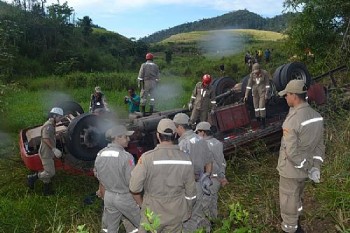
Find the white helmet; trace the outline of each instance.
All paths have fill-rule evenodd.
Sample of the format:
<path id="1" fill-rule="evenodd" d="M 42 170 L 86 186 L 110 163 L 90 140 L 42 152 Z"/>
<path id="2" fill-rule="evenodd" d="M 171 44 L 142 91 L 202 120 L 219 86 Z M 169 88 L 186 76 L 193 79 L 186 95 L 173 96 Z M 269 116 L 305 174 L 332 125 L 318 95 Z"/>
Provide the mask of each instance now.
<path id="1" fill-rule="evenodd" d="M 62 116 L 63 116 L 63 109 L 58 107 L 55 107 L 51 109 L 50 113 L 56 114 Z"/>

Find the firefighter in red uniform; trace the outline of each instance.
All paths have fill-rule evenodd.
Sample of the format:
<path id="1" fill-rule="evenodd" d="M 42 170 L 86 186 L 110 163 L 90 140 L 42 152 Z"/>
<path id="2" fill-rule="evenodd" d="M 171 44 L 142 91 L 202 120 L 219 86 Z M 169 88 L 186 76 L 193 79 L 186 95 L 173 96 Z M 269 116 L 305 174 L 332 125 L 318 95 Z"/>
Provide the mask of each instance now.
<path id="1" fill-rule="evenodd" d="M 259 64 L 255 63 L 252 68 L 252 71 L 250 75 L 246 89 L 244 100 L 246 103 L 250 90 L 252 90 L 253 103 L 255 112 L 255 116 L 258 122 L 262 122 L 261 123 L 262 128 L 265 128 L 266 124 L 266 109 L 265 105 L 266 101 L 268 98 L 268 91 L 270 87 L 269 83 L 270 75 L 266 70 L 261 69 Z"/>
<path id="2" fill-rule="evenodd" d="M 189 109 L 192 113 L 190 118 L 190 122 L 191 124 L 195 124 L 199 118 L 200 121 L 207 121 L 208 117 L 208 113 L 215 107 L 216 103 L 215 99 L 213 99 L 214 97 L 214 92 L 210 85 L 212 80 L 211 76 L 209 74 L 205 74 L 202 78 L 202 81 L 197 83 L 192 93 L 191 99 L 188 105 Z"/>

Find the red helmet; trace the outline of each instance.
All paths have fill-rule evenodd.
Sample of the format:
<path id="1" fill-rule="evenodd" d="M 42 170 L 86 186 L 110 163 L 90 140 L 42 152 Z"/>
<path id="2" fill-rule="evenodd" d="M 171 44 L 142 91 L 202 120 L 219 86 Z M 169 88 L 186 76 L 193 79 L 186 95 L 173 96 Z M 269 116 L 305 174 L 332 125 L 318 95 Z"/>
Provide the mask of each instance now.
<path id="1" fill-rule="evenodd" d="M 202 84 L 206 85 L 206 86 L 210 85 L 210 84 L 212 80 L 211 76 L 209 74 L 205 74 L 202 78 Z"/>
<path id="2" fill-rule="evenodd" d="M 146 56 L 146 60 L 153 60 L 153 54 L 151 53 L 147 53 Z"/>

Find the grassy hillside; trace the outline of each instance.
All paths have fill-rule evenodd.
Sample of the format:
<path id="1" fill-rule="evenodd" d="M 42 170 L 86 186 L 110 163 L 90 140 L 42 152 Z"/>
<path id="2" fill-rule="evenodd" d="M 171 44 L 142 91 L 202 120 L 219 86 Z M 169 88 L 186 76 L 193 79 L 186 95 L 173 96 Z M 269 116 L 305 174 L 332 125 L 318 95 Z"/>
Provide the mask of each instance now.
<path id="1" fill-rule="evenodd" d="M 251 29 L 227 29 L 223 30 L 218 30 L 200 31 L 196 31 L 185 33 L 181 33 L 173 35 L 159 43 L 189 43 L 203 41 L 207 41 L 215 38 L 215 35 L 224 35 L 230 38 L 237 38 L 235 37 L 247 38 L 248 40 L 265 41 L 276 41 L 284 39 L 284 35 L 280 33 L 276 32 L 259 30 Z"/>

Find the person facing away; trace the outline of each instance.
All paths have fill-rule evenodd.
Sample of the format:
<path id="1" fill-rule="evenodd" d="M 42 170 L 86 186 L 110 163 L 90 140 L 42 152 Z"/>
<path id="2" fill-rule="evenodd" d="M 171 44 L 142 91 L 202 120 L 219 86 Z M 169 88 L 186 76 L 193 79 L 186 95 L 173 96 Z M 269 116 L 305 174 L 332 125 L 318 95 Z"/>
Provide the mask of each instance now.
<path id="1" fill-rule="evenodd" d="M 252 68 L 252 71 L 249 78 L 245 93 L 244 102 L 246 102 L 248 98 L 249 92 L 252 91 L 253 103 L 255 114 L 255 116 L 258 122 L 261 122 L 261 127 L 264 128 L 266 127 L 266 102 L 268 98 L 268 94 L 270 86 L 269 82 L 270 78 L 270 74 L 265 70 L 261 69 L 259 64 L 255 63 Z"/>
<path id="2" fill-rule="evenodd" d="M 144 116 L 145 116 L 145 110 L 147 102 L 148 96 L 149 96 L 150 113 L 153 113 L 155 104 L 155 90 L 160 79 L 159 68 L 158 66 L 153 60 L 154 57 L 152 53 L 147 53 L 146 56 L 146 62 L 142 64 L 140 68 L 139 73 L 137 80 L 138 80 L 138 85 L 141 89 L 140 96 L 141 100 L 140 105 L 140 109 Z"/>
<path id="3" fill-rule="evenodd" d="M 131 120 L 141 117 L 140 110 L 140 96 L 136 94 L 134 88 L 129 88 L 128 91 L 128 95 L 124 97 L 124 103 L 128 105 L 129 119 Z"/>
<path id="4" fill-rule="evenodd" d="M 226 171 L 226 162 L 223 151 L 223 145 L 220 141 L 213 137 L 213 133 L 211 129 L 211 126 L 209 122 L 200 122 L 196 127 L 195 132 L 202 138 L 206 141 L 212 157 L 213 161 L 213 166 L 212 170 L 211 179 L 213 181 L 213 185 L 210 186 L 210 195 L 204 195 L 203 201 L 204 205 L 204 210 L 207 216 L 208 216 L 212 219 L 218 217 L 217 200 L 218 202 L 218 193 L 221 187 L 223 187 L 228 184 L 228 182 L 225 175 Z"/>
<path id="5" fill-rule="evenodd" d="M 111 142 L 107 146 L 98 152 L 94 166 L 94 173 L 100 184 L 99 188 L 104 201 L 104 212 L 102 222 L 106 225 L 107 229 L 103 229 L 110 233 L 115 233 L 119 231 L 119 224 L 122 217 L 126 218 L 133 226 L 135 231 L 139 227 L 140 221 L 140 209 L 129 189 L 129 184 L 131 176 L 131 172 L 135 165 L 133 156 L 123 149 L 127 147 L 130 140 L 129 138 L 135 131 L 128 131 L 124 125 L 117 125 L 106 131 L 105 137 Z"/>
<path id="6" fill-rule="evenodd" d="M 284 232 L 304 232 L 301 227 L 299 218 L 303 210 L 302 199 L 305 186 L 305 181 L 309 178 L 316 183 L 320 183 L 320 167 L 325 157 L 325 148 L 323 136 L 324 132 L 323 119 L 321 115 L 313 109 L 306 101 L 307 89 L 303 80 L 291 80 L 283 91 L 279 91 L 279 95 L 285 97 L 286 101 L 290 108 L 289 112 L 282 126 L 283 130 L 277 168 L 280 177 L 279 184 L 279 191 L 280 209 L 282 220 L 281 227 Z"/>
<path id="7" fill-rule="evenodd" d="M 182 232 L 182 225 L 184 221 L 188 219 L 191 214 L 193 203 L 196 198 L 196 188 L 194 176 L 194 169 L 191 160 L 185 153 L 180 150 L 179 146 L 174 144 L 176 129 L 174 123 L 169 118 L 161 119 L 157 127 L 157 137 L 159 144 L 152 150 L 144 153 L 140 158 L 135 168 L 132 172 L 129 188 L 134 193 L 140 193 L 144 190 L 141 212 L 141 223 L 149 223 L 145 211 L 147 208 L 160 217 L 160 225 L 157 231 L 166 233 L 171 232 Z M 141 225 L 139 232 L 146 232 L 145 228 Z"/>
<path id="8" fill-rule="evenodd" d="M 43 188 L 43 192 L 44 196 L 51 195 L 54 193 L 52 189 L 51 179 L 55 176 L 55 167 L 54 158 L 62 158 L 62 153 L 56 146 L 56 123 L 62 119 L 63 115 L 63 109 L 58 107 L 53 107 L 49 113 L 48 120 L 44 124 L 41 129 L 41 141 L 39 149 L 39 155 L 41 162 L 43 166 L 43 171 L 29 175 L 28 174 L 27 179 L 28 187 L 33 190 L 36 180 L 40 179 L 44 183 Z"/>
<path id="9" fill-rule="evenodd" d="M 179 145 L 180 149 L 188 155 L 191 160 L 194 167 L 194 174 L 196 183 L 197 197 L 193 209 L 191 216 L 183 225 L 184 232 L 193 232 L 199 229 L 204 228 L 206 232 L 210 232 L 210 222 L 204 213 L 203 204 L 203 195 L 210 195 L 210 186 L 213 184 L 210 178 L 212 171 L 212 165 L 213 161 L 210 155 L 209 149 L 207 143 L 196 134 L 192 130 L 189 123 L 189 116 L 183 113 L 179 113 L 174 116 L 173 121 L 176 127 L 176 132 L 179 137 Z"/>
<path id="10" fill-rule="evenodd" d="M 209 74 L 205 74 L 202 78 L 202 81 L 197 83 L 194 89 L 193 90 L 190 101 L 188 105 L 189 110 L 192 111 L 190 119 L 190 124 L 195 124 L 198 120 L 203 121 L 207 121 L 209 112 L 211 112 L 215 107 L 216 106 L 215 95 L 214 91 L 211 86 L 212 78 Z"/>
<path id="11" fill-rule="evenodd" d="M 99 86 L 96 86 L 93 94 L 91 94 L 90 104 L 89 111 L 93 113 L 96 112 L 101 112 L 108 111 L 108 106 L 104 95 Z"/>

